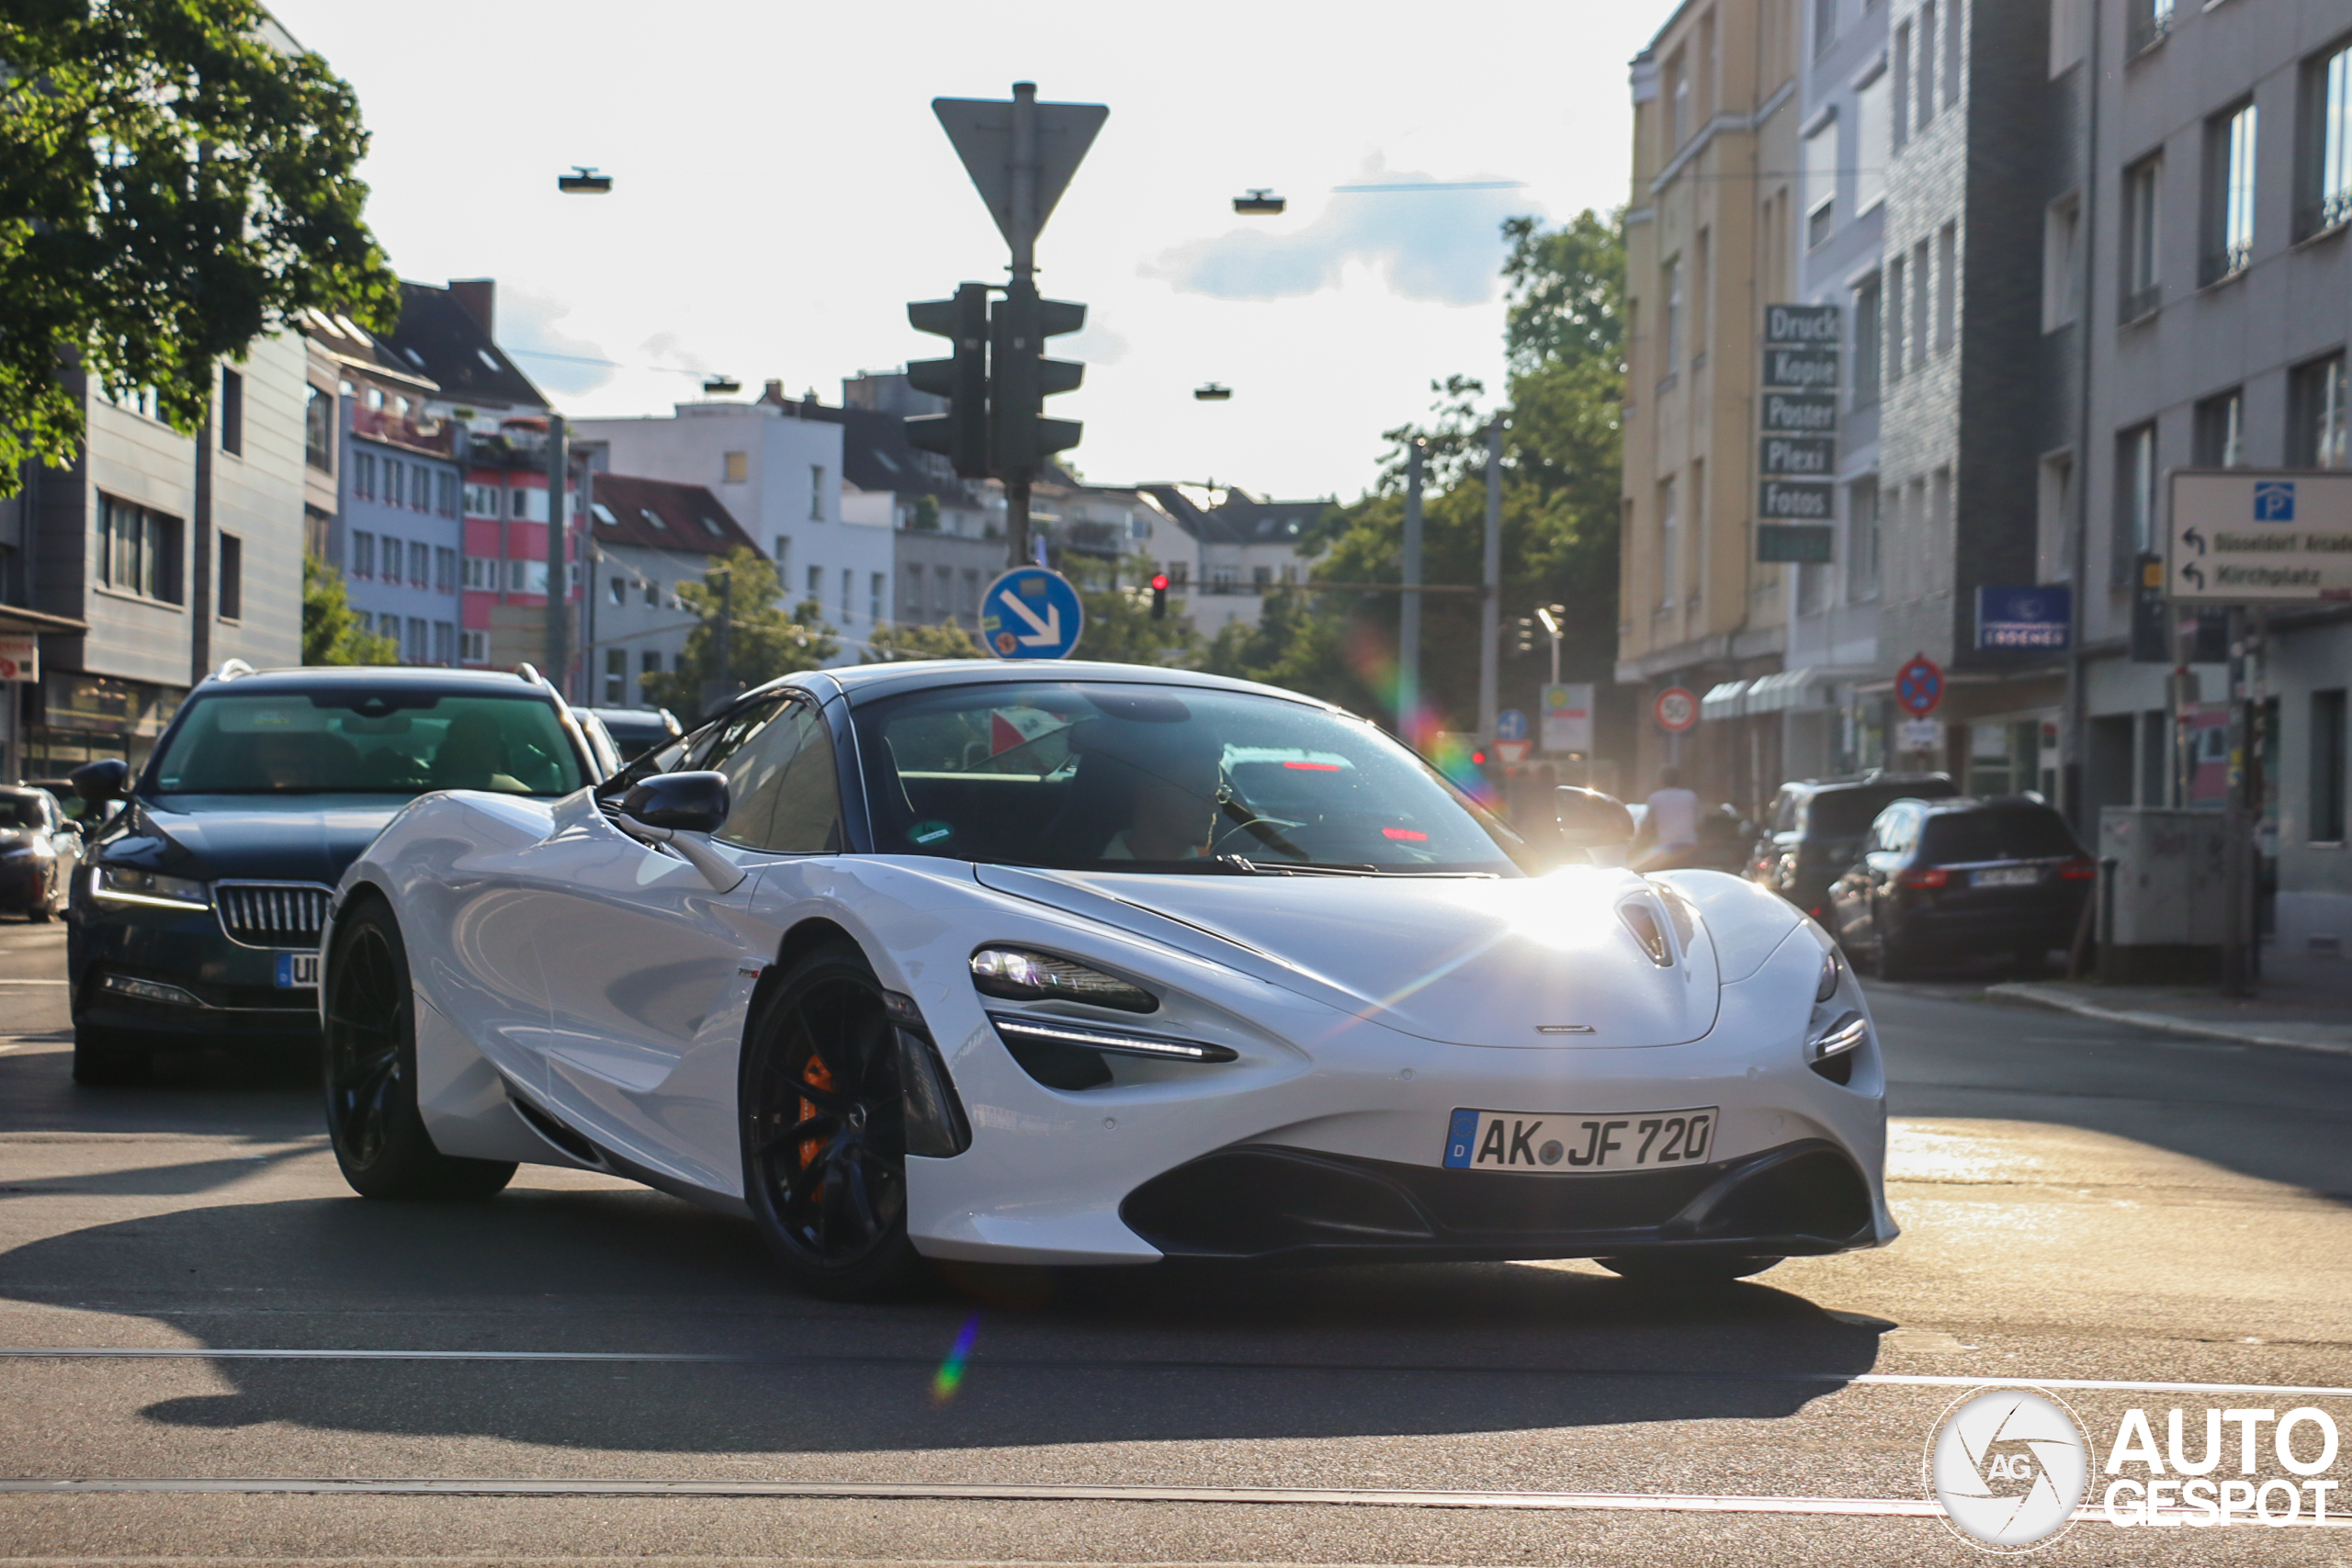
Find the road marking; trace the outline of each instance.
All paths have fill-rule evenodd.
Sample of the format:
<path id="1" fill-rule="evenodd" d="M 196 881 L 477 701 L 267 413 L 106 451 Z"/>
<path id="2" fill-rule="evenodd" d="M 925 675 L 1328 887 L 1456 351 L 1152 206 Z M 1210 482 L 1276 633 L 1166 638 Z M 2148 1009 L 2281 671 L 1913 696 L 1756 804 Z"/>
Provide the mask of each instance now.
<path id="1" fill-rule="evenodd" d="M 1354 1506 L 1543 1511 L 1675 1512 L 1933 1518 L 1942 1514 L 1939 1505 L 1930 1500 L 1728 1495 L 1603 1494 L 1399 1489 L 1198 1487 L 1105 1484 L 812 1482 L 714 1480 L 665 1481 L 479 1478 L 350 1479 L 337 1478 L 69 1478 L 62 1479 L 0 1479 L 0 1494 L 196 1494 L 604 1497 L 786 1497 L 865 1500 L 1087 1502 Z M 2306 1521 L 2298 1515 L 2296 1524 L 2352 1529 L 2352 1514 Z M 2159 1514 L 2202 1521 L 2208 1515 L 2201 1508 L 2165 1508 Z M 2075 1513 L 2077 1522 L 2103 1517 L 2101 1506 L 2086 1504 Z"/>
<path id="2" fill-rule="evenodd" d="M 997 1357 L 971 1360 L 969 1370 L 1170 1371 L 1306 1371 L 1669 1379 L 1935 1388 L 2009 1385 L 2115 1392 L 2297 1395 L 2301 1397 L 2352 1398 L 2352 1387 L 2054 1378 L 2007 1371 L 1995 1375 L 1803 1372 L 1383 1363 L 1069 1359 Z M 708 1352 L 197 1348 L 0 1347 L 0 1359 L 55 1359 L 611 1363 L 808 1367 L 895 1365 L 935 1370 L 937 1357 L 883 1354 L 806 1355 Z"/>

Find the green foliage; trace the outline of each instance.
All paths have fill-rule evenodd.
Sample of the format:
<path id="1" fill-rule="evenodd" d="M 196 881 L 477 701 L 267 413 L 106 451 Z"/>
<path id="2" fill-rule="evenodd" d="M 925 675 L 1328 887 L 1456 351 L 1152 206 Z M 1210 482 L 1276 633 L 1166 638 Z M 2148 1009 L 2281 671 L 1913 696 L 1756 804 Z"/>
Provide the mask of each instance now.
<path id="1" fill-rule="evenodd" d="M 314 54 L 287 54 L 265 39 L 276 28 L 251 0 L 12 0 L 0 17 L 0 496 L 14 492 L 24 460 L 70 464 L 83 437 L 83 404 L 58 375 L 75 364 L 119 396 L 153 387 L 162 416 L 183 434 L 197 431 L 207 414 L 215 362 L 240 357 L 251 343 L 308 306 L 337 310 L 386 329 L 397 315 L 397 282 L 361 217 L 367 187 L 354 176 L 368 143 L 354 93 Z"/>
<path id="2" fill-rule="evenodd" d="M 1317 529 L 1317 578 L 1337 581 L 1398 581 L 1405 476 L 1410 443 L 1425 444 L 1424 582 L 1476 585 L 1483 570 L 1484 475 L 1487 424 L 1498 412 L 1508 420 L 1503 465 L 1501 615 L 1504 623 L 1551 602 L 1567 605 L 1563 678 L 1607 679 L 1615 648 L 1623 288 L 1622 221 L 1588 211 L 1550 231 L 1525 217 L 1505 222 L 1509 384 L 1502 408 L 1482 407 L 1483 384 L 1459 375 L 1435 385 L 1431 419 L 1383 433 L 1390 446 L 1374 490 L 1353 504 L 1335 509 Z M 1365 712 L 1392 716 L 1397 594 L 1326 595 L 1295 604 L 1270 598 L 1257 633 L 1231 627 L 1208 652 L 1208 669 L 1293 687 Z M 1480 630 L 1476 595 L 1429 594 L 1423 606 L 1423 696 L 1446 728 L 1468 728 L 1475 720 Z M 1506 648 L 1501 671 L 1506 705 L 1524 705 L 1548 669 L 1548 646 L 1516 659 Z"/>
<path id="3" fill-rule="evenodd" d="M 704 683 L 719 680 L 716 637 L 723 600 L 728 604 L 729 680 L 731 688 L 748 688 L 788 673 L 820 667 L 839 649 L 833 628 L 822 621 L 815 600 L 805 600 L 790 612 L 780 604 L 781 587 L 773 563 L 741 547 L 728 556 L 711 562 L 701 583 L 681 583 L 676 592 L 681 604 L 698 620 L 673 670 L 642 678 L 647 700 L 685 716 L 702 713 Z M 722 586 L 731 579 L 731 593 Z"/>
<path id="4" fill-rule="evenodd" d="M 301 663 L 305 665 L 379 665 L 398 663 L 399 650 L 394 639 L 361 629 L 356 615 L 349 606 L 345 579 L 337 569 L 317 556 L 305 555 L 303 570 Z"/>
<path id="5" fill-rule="evenodd" d="M 918 496 L 913 506 L 909 525 L 910 531 L 935 532 L 940 529 L 941 514 L 936 497 L 927 494 Z"/>
<path id="6" fill-rule="evenodd" d="M 1166 618 L 1156 620 L 1151 616 L 1151 593 L 1147 584 L 1155 568 L 1148 557 L 1130 557 L 1114 572 L 1105 565 L 1066 556 L 1060 567 L 1078 590 L 1085 616 L 1084 629 L 1071 657 L 1080 660 L 1190 668 L 1197 663 L 1203 646 L 1201 637 L 1182 618 L 1179 604 L 1171 600 Z"/>
<path id="7" fill-rule="evenodd" d="M 876 631 L 868 645 L 868 663 L 946 659 L 976 659 L 983 656 L 972 635 L 950 618 L 933 626 L 888 624 Z"/>

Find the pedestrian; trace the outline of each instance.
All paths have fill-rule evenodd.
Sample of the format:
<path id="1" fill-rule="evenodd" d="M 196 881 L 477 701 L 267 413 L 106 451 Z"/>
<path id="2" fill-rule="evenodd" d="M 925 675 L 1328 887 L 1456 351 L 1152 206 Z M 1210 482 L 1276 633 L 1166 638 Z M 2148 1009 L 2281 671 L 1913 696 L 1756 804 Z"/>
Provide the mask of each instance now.
<path id="1" fill-rule="evenodd" d="M 1699 803 L 1695 793 L 1682 786 L 1679 767 L 1668 766 L 1661 771 L 1660 786 L 1648 796 L 1645 818 L 1637 834 L 1632 865 L 1638 871 L 1669 869 L 1697 848 Z"/>

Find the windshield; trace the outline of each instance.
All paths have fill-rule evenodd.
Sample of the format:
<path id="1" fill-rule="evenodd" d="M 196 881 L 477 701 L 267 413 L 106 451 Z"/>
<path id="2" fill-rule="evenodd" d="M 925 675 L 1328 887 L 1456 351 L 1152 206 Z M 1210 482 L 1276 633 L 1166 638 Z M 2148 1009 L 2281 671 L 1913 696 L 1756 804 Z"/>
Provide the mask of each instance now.
<path id="1" fill-rule="evenodd" d="M 458 788 L 555 796 L 582 787 L 582 767 L 551 705 L 537 697 L 456 695 L 408 689 L 337 688 L 332 691 L 200 696 L 182 716 L 153 773 L 158 793 L 196 795 L 368 794 L 406 797 L 431 790 Z"/>
<path id="2" fill-rule="evenodd" d="M 1197 872 L 1306 864 L 1393 872 L 1519 874 L 1517 836 L 1465 800 L 1430 769 L 1369 725 L 1295 703 L 1242 694 L 1167 686 L 1041 683 L 935 688 L 861 707 L 856 717 L 878 851 L 1091 870 Z"/>
<path id="3" fill-rule="evenodd" d="M 1896 799 L 1927 798 L 1955 794 L 1952 787 L 1939 781 L 1918 781 L 1911 783 L 1824 790 L 1815 795 L 1806 807 L 1806 834 L 1817 838 L 1858 838 L 1866 832 L 1879 813 Z"/>
<path id="4" fill-rule="evenodd" d="M 0 794 L 0 829 L 38 829 L 47 826 L 47 820 L 40 801 L 30 795 L 12 794 Z"/>
<path id="5" fill-rule="evenodd" d="M 2052 809 L 2028 807 L 1949 813 L 1929 818 L 1918 859 L 1922 863 L 1945 863 L 2052 858 L 2080 854 L 2081 851 L 2063 819 Z"/>

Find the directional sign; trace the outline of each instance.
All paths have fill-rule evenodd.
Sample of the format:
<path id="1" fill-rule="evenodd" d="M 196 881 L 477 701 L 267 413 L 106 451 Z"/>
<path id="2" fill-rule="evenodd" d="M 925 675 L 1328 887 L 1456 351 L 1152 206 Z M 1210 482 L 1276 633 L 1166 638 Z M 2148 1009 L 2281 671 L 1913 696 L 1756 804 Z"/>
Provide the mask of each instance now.
<path id="1" fill-rule="evenodd" d="M 1679 734 L 1690 729 L 1697 723 L 1700 713 L 1699 699 L 1687 687 L 1674 686 L 1659 692 L 1654 701 L 1654 716 L 1659 728 L 1669 733 Z"/>
<path id="2" fill-rule="evenodd" d="M 1943 674 L 1939 666 L 1921 653 L 1904 665 L 1896 673 L 1894 696 L 1898 705 L 1917 718 L 1925 718 L 1939 704 L 1943 683 Z"/>
<path id="3" fill-rule="evenodd" d="M 1041 231 L 1108 115 L 1106 105 L 1034 102 L 1035 178 L 1029 214 L 1014 212 L 1014 101 L 937 98 L 932 107 L 1006 240 L 1017 245 Z"/>
<path id="4" fill-rule="evenodd" d="M 2173 473 L 2166 593 L 2173 601 L 2217 604 L 2352 601 L 2352 472 L 2309 470 L 2269 472 L 2234 470 Z"/>
<path id="5" fill-rule="evenodd" d="M 1590 682 L 1565 682 L 1546 685 L 1543 690 L 1542 750 L 1550 754 L 1576 753 L 1589 756 L 1595 749 L 1594 731 L 1595 686 Z"/>
<path id="6" fill-rule="evenodd" d="M 1496 735 L 1498 740 L 1503 742 L 1524 741 L 1528 737 L 1529 727 L 1527 716 L 1523 711 L 1516 709 L 1506 709 L 1498 714 Z"/>
<path id="7" fill-rule="evenodd" d="M 1008 570 L 996 579 L 981 600 L 980 641 L 983 649 L 998 657 L 1024 660 L 1066 658 L 1075 647 L 1082 631 L 1083 612 L 1076 589 L 1058 573 L 1041 567 L 1026 566 Z"/>

